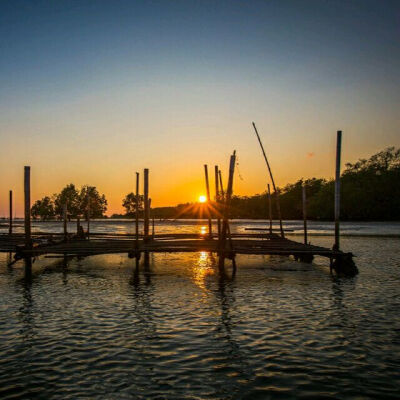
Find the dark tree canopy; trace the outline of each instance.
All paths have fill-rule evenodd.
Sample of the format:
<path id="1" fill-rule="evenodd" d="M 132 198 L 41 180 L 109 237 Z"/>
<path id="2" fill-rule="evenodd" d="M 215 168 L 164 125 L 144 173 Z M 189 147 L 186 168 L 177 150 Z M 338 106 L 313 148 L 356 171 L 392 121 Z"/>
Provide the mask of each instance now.
<path id="1" fill-rule="evenodd" d="M 40 217 L 43 220 L 56 217 L 61 219 L 63 216 L 63 208 L 65 203 L 67 206 L 67 217 L 68 219 L 80 217 L 87 218 L 88 193 L 89 193 L 90 207 L 90 218 L 102 218 L 107 209 L 107 201 L 104 194 L 100 194 L 96 187 L 86 185 L 79 189 L 77 189 L 75 185 L 71 183 L 65 186 L 60 193 L 55 193 L 51 198 L 46 196 L 41 200 L 36 201 L 32 208 L 31 212 L 33 217 L 36 218 Z"/>
<path id="2" fill-rule="evenodd" d="M 43 220 L 47 220 L 53 218 L 55 215 L 55 211 L 53 202 L 50 197 L 46 196 L 40 200 L 37 200 L 33 205 L 31 209 L 31 214 L 34 219 L 39 218 Z"/>
<path id="3" fill-rule="evenodd" d="M 126 195 L 122 202 L 122 205 L 125 209 L 125 215 L 129 217 L 131 217 L 135 216 L 136 212 L 136 195 L 132 192 Z M 143 207 L 144 199 L 142 195 L 139 195 L 138 211 L 140 214 L 143 210 Z"/>

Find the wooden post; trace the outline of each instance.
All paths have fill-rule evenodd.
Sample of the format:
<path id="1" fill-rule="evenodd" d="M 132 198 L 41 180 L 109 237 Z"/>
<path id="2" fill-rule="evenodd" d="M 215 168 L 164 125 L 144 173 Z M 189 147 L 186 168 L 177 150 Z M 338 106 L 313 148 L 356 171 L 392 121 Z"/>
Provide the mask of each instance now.
<path id="1" fill-rule="evenodd" d="M 268 192 L 268 200 L 269 218 L 269 230 L 271 236 L 272 234 L 272 201 L 270 189 L 270 184 L 267 184 Z"/>
<path id="2" fill-rule="evenodd" d="M 337 139 L 336 156 L 335 191 L 335 202 L 334 206 L 335 228 L 335 238 L 334 249 L 339 251 L 340 247 L 340 173 L 341 155 L 341 151 L 342 131 L 337 131 Z"/>
<path id="3" fill-rule="evenodd" d="M 63 206 L 63 226 L 64 240 L 68 239 L 67 238 L 67 205 L 66 202 Z"/>
<path id="4" fill-rule="evenodd" d="M 152 200 L 153 199 L 149 198 L 149 224 L 150 222 L 150 216 L 152 220 L 152 238 L 154 238 L 154 218 L 151 208 L 151 204 Z"/>
<path id="5" fill-rule="evenodd" d="M 235 164 L 236 156 L 236 152 L 235 150 L 230 159 L 229 177 L 228 182 L 228 186 L 226 192 L 225 198 L 224 215 L 223 219 L 221 235 L 220 240 L 220 250 L 225 251 L 226 236 L 229 226 L 229 218 L 230 204 L 233 188 L 233 181 Z"/>
<path id="6" fill-rule="evenodd" d="M 307 244 L 308 240 L 307 239 L 307 212 L 306 193 L 306 185 L 304 182 L 302 185 L 302 199 L 303 213 L 304 231 L 304 244 Z"/>
<path id="7" fill-rule="evenodd" d="M 217 218 L 218 238 L 220 237 L 221 229 L 220 209 L 219 204 L 220 200 L 219 191 L 219 180 L 218 171 L 218 167 L 216 164 L 215 169 L 215 194 L 216 206 Z"/>
<path id="8" fill-rule="evenodd" d="M 30 211 L 31 205 L 30 207 L 31 202 L 30 197 L 30 166 L 25 166 L 24 169 L 24 210 L 25 240 L 25 244 L 28 249 L 32 246 L 31 233 L 31 220 Z"/>
<path id="9" fill-rule="evenodd" d="M 281 237 L 284 238 L 284 232 L 282 222 L 281 212 L 280 205 L 279 194 L 275 185 L 274 179 L 272 173 L 266 154 L 262 143 L 257 130 L 255 123 L 253 121 L 253 126 L 263 154 L 266 163 L 268 168 L 269 173 L 273 187 L 275 193 L 276 199 L 276 204 L 278 216 L 280 224 L 280 227 Z"/>
<path id="10" fill-rule="evenodd" d="M 77 216 L 77 222 L 76 220 L 77 224 L 77 235 L 79 235 L 80 229 L 80 216 Z"/>
<path id="11" fill-rule="evenodd" d="M 209 237 L 212 238 L 212 224 L 210 208 L 211 203 L 210 200 L 210 191 L 209 187 L 208 170 L 208 166 L 206 165 L 204 165 L 205 173 L 206 188 L 207 198 L 207 203 L 208 219 L 209 233 Z"/>
<path id="12" fill-rule="evenodd" d="M 87 236 L 89 240 L 90 232 L 90 200 L 89 187 L 87 187 Z"/>
<path id="13" fill-rule="evenodd" d="M 224 202 L 224 198 L 225 196 L 223 188 L 222 175 L 221 170 L 218 171 L 219 175 L 220 189 L 221 198 L 221 202 Z"/>
<path id="14" fill-rule="evenodd" d="M 138 248 L 139 238 L 139 174 L 140 173 L 136 172 L 136 203 L 135 222 L 135 226 L 136 244 L 136 248 Z"/>
<path id="15" fill-rule="evenodd" d="M 148 240 L 149 232 L 149 169 L 145 168 L 147 169 L 144 169 L 144 240 L 146 241 Z"/>
<path id="16" fill-rule="evenodd" d="M 12 216 L 13 210 L 13 203 L 12 205 L 13 198 L 13 194 L 11 189 L 9 192 L 9 235 L 13 234 L 12 233 L 12 229 L 13 215 Z"/>

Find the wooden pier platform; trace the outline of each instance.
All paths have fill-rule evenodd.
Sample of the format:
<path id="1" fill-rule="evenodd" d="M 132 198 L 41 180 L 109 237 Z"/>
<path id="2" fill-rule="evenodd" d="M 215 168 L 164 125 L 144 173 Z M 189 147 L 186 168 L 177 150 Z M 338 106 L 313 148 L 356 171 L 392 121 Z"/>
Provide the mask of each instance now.
<path id="1" fill-rule="evenodd" d="M 312 262 L 314 256 L 328 257 L 333 267 L 343 264 L 344 260 L 352 260 L 352 254 L 312 245 L 301 243 L 281 237 L 276 234 L 231 234 L 232 242 L 227 241 L 225 248 L 221 248 L 216 234 L 212 237 L 206 234 L 185 234 L 181 233 L 169 234 L 158 234 L 145 241 L 142 236 L 137 243 L 133 234 L 91 234 L 90 240 L 78 240 L 72 237 L 65 240 L 61 234 L 39 233 L 32 235 L 32 247 L 25 247 L 24 234 L 0 235 L 0 252 L 15 252 L 17 258 L 32 257 L 50 254 L 55 254 L 69 256 L 85 256 L 118 253 L 126 253 L 133 257 L 139 256 L 143 252 L 161 252 L 165 253 L 182 252 L 197 252 L 201 251 L 214 252 L 223 257 L 230 258 L 236 254 L 293 256 L 296 260 L 304 262 Z"/>

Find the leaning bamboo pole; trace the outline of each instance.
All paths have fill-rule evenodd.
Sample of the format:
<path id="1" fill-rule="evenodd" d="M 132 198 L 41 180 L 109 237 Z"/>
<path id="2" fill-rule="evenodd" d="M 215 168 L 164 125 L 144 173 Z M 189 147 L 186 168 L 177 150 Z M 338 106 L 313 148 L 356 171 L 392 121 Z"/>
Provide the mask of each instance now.
<path id="1" fill-rule="evenodd" d="M 280 223 L 280 227 L 281 235 L 284 239 L 284 232 L 282 222 L 281 211 L 280 207 L 279 194 L 275 185 L 274 179 L 272 173 L 264 148 L 257 130 L 256 126 L 254 122 L 252 122 L 256 135 L 258 140 L 268 169 L 271 180 L 275 194 L 276 198 L 276 204 L 279 221 Z"/>

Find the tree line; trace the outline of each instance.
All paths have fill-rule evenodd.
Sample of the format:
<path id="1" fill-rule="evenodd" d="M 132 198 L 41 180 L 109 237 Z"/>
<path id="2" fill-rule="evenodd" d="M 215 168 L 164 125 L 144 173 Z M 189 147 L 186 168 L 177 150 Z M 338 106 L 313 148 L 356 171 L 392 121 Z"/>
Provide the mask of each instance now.
<path id="1" fill-rule="evenodd" d="M 347 163 L 341 177 L 341 220 L 400 220 L 400 149 L 390 147 L 366 159 L 361 159 L 354 163 Z M 318 220 L 332 220 L 334 216 L 334 180 L 313 178 L 305 180 L 301 179 L 278 189 L 282 216 L 283 219 L 302 219 L 302 186 L 306 185 L 307 201 L 307 215 L 309 219 Z M 88 198 L 90 202 L 90 218 L 104 218 L 107 207 L 107 201 L 104 194 L 100 194 L 96 187 L 85 185 L 79 189 L 73 184 L 68 184 L 61 192 L 36 201 L 31 209 L 32 217 L 45 220 L 63 217 L 63 205 L 67 203 L 67 215 L 68 219 L 80 217 L 87 218 Z M 232 196 L 230 218 L 259 219 L 265 219 L 269 217 L 268 208 L 268 194 L 264 192 L 253 196 Z M 207 205 L 194 203 L 186 203 L 171 207 L 157 207 L 151 209 L 151 216 L 158 219 L 193 218 L 205 218 L 208 214 Z M 141 219 L 143 215 L 143 196 L 139 195 L 139 201 L 137 207 L 135 194 L 131 192 L 124 197 L 122 205 L 125 210 L 125 214 L 114 214 L 111 218 L 133 218 L 138 213 Z M 276 205 L 276 196 L 272 195 L 272 218 L 277 220 Z M 213 200 L 210 213 L 213 218 L 217 217 L 218 204 Z"/>
<path id="2" fill-rule="evenodd" d="M 75 218 L 83 218 L 87 219 L 88 215 L 92 218 L 103 218 L 107 208 L 107 201 L 104 194 L 100 194 L 95 186 L 83 185 L 80 189 L 76 188 L 72 183 L 65 186 L 60 193 L 56 193 L 51 196 L 46 196 L 34 203 L 31 209 L 31 214 L 34 219 L 39 218 L 44 221 L 57 218 L 59 219 L 63 218 L 64 206 L 65 204 L 67 207 L 67 216 L 68 220 Z"/>

